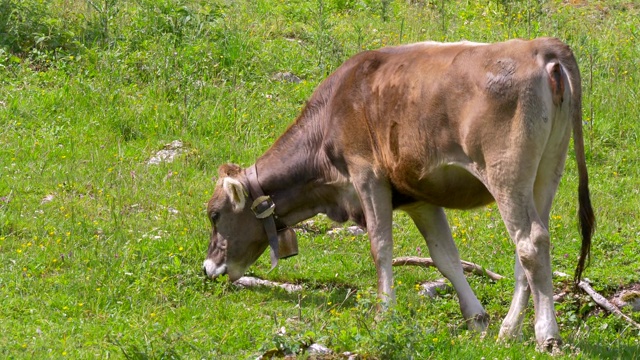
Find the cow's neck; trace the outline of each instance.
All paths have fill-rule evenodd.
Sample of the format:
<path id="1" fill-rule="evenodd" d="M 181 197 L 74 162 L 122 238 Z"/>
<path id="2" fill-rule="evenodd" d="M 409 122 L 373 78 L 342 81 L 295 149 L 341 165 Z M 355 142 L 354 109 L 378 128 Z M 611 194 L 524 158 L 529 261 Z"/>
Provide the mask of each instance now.
<path id="1" fill-rule="evenodd" d="M 276 211 L 281 221 L 290 226 L 309 218 L 321 212 L 326 212 L 325 208 L 330 207 L 333 201 L 332 196 L 327 194 L 329 189 L 326 184 L 330 183 L 321 164 L 326 163 L 323 159 L 324 154 L 321 148 L 321 137 L 316 134 L 317 130 L 311 121 L 305 121 L 301 118 L 283 134 L 273 146 L 255 162 L 259 183 L 264 193 L 271 196 L 276 206 Z"/>
<path id="2" fill-rule="evenodd" d="M 333 97 L 341 78 L 350 71 L 350 66 L 342 66 L 320 84 L 295 122 L 273 145 L 267 152 L 256 161 L 256 166 L 259 182 L 265 194 L 271 196 L 276 206 L 276 211 L 281 221 L 290 226 L 320 213 L 326 213 L 333 221 L 343 222 L 351 218 L 362 224 L 364 218 L 357 206 L 353 207 L 354 199 L 345 174 L 346 169 L 338 169 L 325 151 L 324 135 L 329 133 L 332 118 L 328 112 L 332 105 Z"/>

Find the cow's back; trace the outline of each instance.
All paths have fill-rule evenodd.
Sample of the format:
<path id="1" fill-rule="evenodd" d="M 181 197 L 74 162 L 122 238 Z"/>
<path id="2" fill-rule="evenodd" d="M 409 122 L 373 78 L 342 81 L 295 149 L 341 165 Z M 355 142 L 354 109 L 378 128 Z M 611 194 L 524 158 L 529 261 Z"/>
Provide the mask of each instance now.
<path id="1" fill-rule="evenodd" d="M 350 158 L 368 159 L 376 172 L 387 174 L 400 200 L 397 206 L 417 199 L 449 208 L 467 208 L 479 206 L 492 201 L 492 197 L 477 175 L 469 172 L 464 166 L 474 162 L 480 167 L 484 167 L 487 148 L 498 148 L 504 145 L 506 130 L 518 127 L 525 131 L 531 124 L 517 123 L 515 115 L 524 108 L 542 107 L 544 64 L 549 58 L 561 58 L 563 62 L 571 62 L 572 56 L 567 46 L 555 39 L 538 39 L 534 41 L 515 40 L 496 44 L 460 43 L 444 44 L 428 42 L 389 48 L 361 53 L 350 59 L 326 81 L 332 83 L 332 95 L 328 100 L 331 115 L 326 118 L 325 141 L 331 144 L 331 156 L 346 168 Z M 524 119 L 533 123 L 539 119 Z"/>

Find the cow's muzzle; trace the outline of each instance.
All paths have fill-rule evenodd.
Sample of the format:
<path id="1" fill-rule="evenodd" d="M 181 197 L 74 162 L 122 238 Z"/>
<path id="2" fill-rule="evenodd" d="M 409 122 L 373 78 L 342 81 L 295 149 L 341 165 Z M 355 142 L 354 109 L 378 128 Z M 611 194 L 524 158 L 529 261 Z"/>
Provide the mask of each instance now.
<path id="1" fill-rule="evenodd" d="M 217 265 L 214 261 L 210 259 L 206 259 L 203 264 L 203 271 L 205 276 L 209 278 L 213 279 L 221 275 L 222 275 L 226 274 L 227 270 L 227 268 L 226 264 Z"/>

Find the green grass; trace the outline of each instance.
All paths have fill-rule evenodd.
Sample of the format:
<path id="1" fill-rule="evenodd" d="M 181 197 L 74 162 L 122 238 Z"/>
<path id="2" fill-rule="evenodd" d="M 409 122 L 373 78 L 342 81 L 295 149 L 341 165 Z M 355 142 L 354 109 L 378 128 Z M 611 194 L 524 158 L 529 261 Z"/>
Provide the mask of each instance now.
<path id="1" fill-rule="evenodd" d="M 496 41 L 516 37 L 557 36 L 572 45 L 583 73 L 585 132 L 592 196 L 598 222 L 591 265 L 585 273 L 597 290 L 608 296 L 621 286 L 640 281 L 640 218 L 639 102 L 640 8 L 634 1 L 380 1 L 366 0 L 286 1 L 110 0 L 104 1 L 54 0 L 49 2 L 0 0 L 0 342 L 1 358 L 254 358 L 270 349 L 296 350 L 313 340 L 339 351 L 354 351 L 368 358 L 547 358 L 535 350 L 531 315 L 527 320 L 523 341 L 504 346 L 495 343 L 501 320 L 507 312 L 513 287 L 513 248 L 495 207 L 448 214 L 462 257 L 509 277 L 499 283 L 470 275 L 471 284 L 493 320 L 484 340 L 466 330 L 454 294 L 448 293 L 432 301 L 419 297 L 414 285 L 440 276 L 434 269 L 395 268 L 398 306 L 381 321 L 375 322 L 375 274 L 366 236 L 333 237 L 325 233 L 332 224 L 319 217 L 312 233 L 299 233 L 300 255 L 284 261 L 270 274 L 267 255 L 249 269 L 253 276 L 301 284 L 305 289 L 298 295 L 274 289 L 239 289 L 223 281 L 203 281 L 200 269 L 209 238 L 204 206 L 212 192 L 218 165 L 230 161 L 249 166 L 293 120 L 317 84 L 343 61 L 360 50 L 421 40 L 458 41 Z M 585 295 L 575 293 L 556 306 L 562 334 L 569 346 L 561 358 L 640 358 L 637 330 L 601 311 Z M 580 244 L 576 221 L 577 177 L 572 152 L 552 211 L 553 269 L 573 273 Z M 395 255 L 428 255 L 424 242 L 405 214 L 395 215 Z M 171 163 L 147 165 L 149 157 L 176 138 L 183 141 L 187 150 Z M 273 80 L 274 73 L 290 71 L 304 80 L 298 84 Z M 556 290 L 567 285 L 558 279 Z"/>

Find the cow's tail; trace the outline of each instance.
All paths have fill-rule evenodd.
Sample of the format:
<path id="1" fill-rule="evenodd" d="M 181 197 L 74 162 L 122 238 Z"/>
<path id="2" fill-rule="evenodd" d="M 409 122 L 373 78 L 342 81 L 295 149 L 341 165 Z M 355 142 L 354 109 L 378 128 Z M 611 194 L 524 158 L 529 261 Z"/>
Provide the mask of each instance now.
<path id="1" fill-rule="evenodd" d="M 580 232 L 582 237 L 582 241 L 579 259 L 574 276 L 574 280 L 576 284 L 581 280 L 583 271 L 590 260 L 591 241 L 596 226 L 596 222 L 590 198 L 588 180 L 588 173 L 586 164 L 582 120 L 582 105 L 581 82 L 577 63 L 570 49 L 568 59 L 563 65 L 567 66 L 569 75 L 571 90 L 571 118 L 573 130 L 574 149 L 576 158 L 579 179 L 578 192 L 579 207 L 578 211 Z"/>

